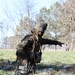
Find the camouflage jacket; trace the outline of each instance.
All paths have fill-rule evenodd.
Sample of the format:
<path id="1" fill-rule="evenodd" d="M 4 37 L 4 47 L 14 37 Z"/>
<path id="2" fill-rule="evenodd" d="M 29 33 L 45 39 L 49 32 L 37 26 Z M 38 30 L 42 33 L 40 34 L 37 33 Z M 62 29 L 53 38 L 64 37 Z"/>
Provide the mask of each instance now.
<path id="1" fill-rule="evenodd" d="M 18 44 L 16 49 L 19 50 L 23 50 L 29 52 L 31 52 L 33 48 L 34 38 L 32 34 L 30 35 L 28 35 L 24 37 L 21 41 L 22 42 Z M 44 38 L 41 38 L 36 42 L 35 47 L 35 51 L 38 52 L 39 51 L 41 46 L 46 44 L 53 45 L 57 45 L 62 46 L 62 43 L 58 41 L 53 40 Z"/>

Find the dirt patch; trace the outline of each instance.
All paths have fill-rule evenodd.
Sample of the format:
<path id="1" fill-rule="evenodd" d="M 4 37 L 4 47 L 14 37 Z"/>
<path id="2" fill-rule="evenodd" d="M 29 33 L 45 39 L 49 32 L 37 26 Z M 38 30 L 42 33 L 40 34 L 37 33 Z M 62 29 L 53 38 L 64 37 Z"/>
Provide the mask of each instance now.
<path id="1" fill-rule="evenodd" d="M 69 75 L 67 74 L 71 75 L 75 75 L 75 64 L 52 64 L 48 65 L 42 64 L 44 65 L 40 64 L 36 66 L 36 74 L 41 73 L 45 75 L 63 75 L 61 74 Z M 7 71 L 5 70 L 10 71 L 14 71 L 16 63 L 15 61 L 10 61 L 7 59 L 8 60 L 3 59 L 1 60 L 0 61 L 0 70 L 4 70 Z"/>

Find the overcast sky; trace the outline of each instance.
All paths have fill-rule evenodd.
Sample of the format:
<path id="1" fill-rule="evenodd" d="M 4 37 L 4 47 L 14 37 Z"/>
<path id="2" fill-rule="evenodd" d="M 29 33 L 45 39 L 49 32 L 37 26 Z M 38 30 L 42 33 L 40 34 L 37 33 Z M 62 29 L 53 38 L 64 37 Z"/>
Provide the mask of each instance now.
<path id="1" fill-rule="evenodd" d="M 22 1 L 24 1 L 24 0 L 0 0 L 0 22 L 2 22 L 2 21 L 9 21 L 10 24 L 13 24 L 13 21 L 12 20 L 9 21 L 9 19 L 7 18 L 7 16 L 11 15 L 12 18 L 14 16 L 15 19 L 16 19 L 17 15 L 15 15 L 15 12 L 18 11 L 17 8 L 15 7 L 15 4 L 19 5 L 19 7 L 18 7 L 20 9 L 21 8 L 21 5 L 20 5 L 22 3 Z M 65 1 L 65 0 L 32 0 L 32 1 L 35 1 L 36 6 L 37 6 L 36 11 L 39 11 L 42 7 L 46 7 L 49 8 L 51 5 L 53 5 L 56 1 L 61 2 Z M 9 29 L 8 33 L 7 33 L 7 35 L 10 35 L 10 36 L 13 35 L 13 32 L 11 32 L 11 30 Z M 0 32 L 0 36 L 1 36 L 1 32 Z M 19 3 L 19 1 L 21 2 Z M 8 13 L 8 12 L 10 12 Z M 9 13 L 10 13 L 10 14 Z M 4 23 L 5 24 L 5 23 Z M 8 23 L 7 24 L 8 24 Z M 11 25 L 12 26 L 12 25 Z"/>
<path id="2" fill-rule="evenodd" d="M 4 0 L 0 0 L 0 21 L 4 19 L 6 19 L 6 13 L 5 15 L 6 12 L 5 11 L 9 10 L 11 13 L 11 14 L 15 14 L 14 13 L 17 9 L 16 10 L 15 5 L 16 4 L 20 4 L 18 2 L 20 1 L 22 3 L 23 0 Z M 47 8 L 51 6 L 49 5 L 53 5 L 56 1 L 61 2 L 66 1 L 64 0 L 31 0 L 35 2 L 36 5 L 37 3 L 37 9 L 35 9 L 39 11 L 42 7 L 47 7 Z M 18 7 L 21 8 L 21 6 Z M 15 3 L 15 4 L 14 4 L 14 3 Z M 15 10 L 15 11 L 14 11 L 14 10 Z M 13 12 L 13 13 L 12 13 L 12 12 Z"/>

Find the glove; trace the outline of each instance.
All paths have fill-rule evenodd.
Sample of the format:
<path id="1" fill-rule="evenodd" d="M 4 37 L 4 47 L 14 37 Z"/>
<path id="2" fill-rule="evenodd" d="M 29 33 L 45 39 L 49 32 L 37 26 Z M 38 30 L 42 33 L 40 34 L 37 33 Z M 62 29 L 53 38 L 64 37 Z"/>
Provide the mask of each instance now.
<path id="1" fill-rule="evenodd" d="M 63 47 L 62 46 L 63 43 L 64 45 L 64 43 L 59 42 L 59 46 Z"/>

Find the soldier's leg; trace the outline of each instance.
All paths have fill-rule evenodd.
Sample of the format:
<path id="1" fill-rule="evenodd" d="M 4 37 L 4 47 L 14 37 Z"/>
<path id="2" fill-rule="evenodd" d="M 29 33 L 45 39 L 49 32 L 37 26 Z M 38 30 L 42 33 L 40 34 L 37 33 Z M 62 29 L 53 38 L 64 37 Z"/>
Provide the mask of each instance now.
<path id="1" fill-rule="evenodd" d="M 21 70 L 22 74 L 27 75 L 28 75 L 29 71 L 28 70 L 28 60 L 27 59 L 23 59 L 22 62 L 22 66 L 23 68 Z"/>
<path id="2" fill-rule="evenodd" d="M 17 73 L 18 69 L 19 69 L 19 65 L 20 61 L 18 60 L 16 63 L 15 73 Z"/>

